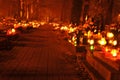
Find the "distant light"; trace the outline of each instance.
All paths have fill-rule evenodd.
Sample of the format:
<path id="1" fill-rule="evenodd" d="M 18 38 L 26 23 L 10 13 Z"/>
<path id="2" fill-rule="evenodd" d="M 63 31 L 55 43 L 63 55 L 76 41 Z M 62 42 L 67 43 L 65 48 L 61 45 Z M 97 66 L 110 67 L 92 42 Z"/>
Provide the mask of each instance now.
<path id="1" fill-rule="evenodd" d="M 97 32 L 96 28 L 94 31 L 95 32 Z"/>
<path id="2" fill-rule="evenodd" d="M 88 35 L 87 33 L 88 38 L 92 36 L 94 34 L 90 31 L 88 31 Z"/>
<path id="3" fill-rule="evenodd" d="M 114 34 L 110 32 L 108 32 L 107 35 L 108 38 L 113 38 L 114 36 Z"/>
<path id="4" fill-rule="evenodd" d="M 105 38 L 100 38 L 102 39 L 97 42 L 101 45 L 106 45 L 107 44 L 107 40 L 106 42 Z"/>
<path id="5" fill-rule="evenodd" d="M 39 23 L 43 26 L 44 24 L 45 26 L 45 22 L 44 22 Z"/>
<path id="6" fill-rule="evenodd" d="M 90 48 L 91 51 L 95 50 L 94 49 L 94 45 L 91 45 Z"/>
<path id="7" fill-rule="evenodd" d="M 74 42 L 74 46 L 77 46 L 77 42 L 75 40 Z"/>
<path id="8" fill-rule="evenodd" d="M 86 14 L 85 21 L 89 20 L 88 19 L 88 16 Z"/>
<path id="9" fill-rule="evenodd" d="M 115 46 L 117 45 L 117 40 L 114 40 L 112 44 Z"/>
<path id="10" fill-rule="evenodd" d="M 69 29 L 69 33 L 71 33 L 75 31 L 77 29 L 75 28 L 70 27 Z"/>
<path id="11" fill-rule="evenodd" d="M 15 29 L 12 29 L 13 34 L 15 31 Z"/>
<path id="12" fill-rule="evenodd" d="M 109 51 L 108 47 L 106 47 L 105 50 L 107 53 Z"/>
<path id="13" fill-rule="evenodd" d="M 112 44 L 113 40 L 109 40 L 109 44 Z"/>
<path id="14" fill-rule="evenodd" d="M 92 39 L 87 41 L 89 42 L 88 43 L 91 45 L 95 44 L 94 43 L 94 40 Z"/>
<path id="15" fill-rule="evenodd" d="M 67 26 L 63 26 L 59 29 L 62 30 L 67 31 L 68 29 L 68 27 Z"/>
<path id="16" fill-rule="evenodd" d="M 117 52 L 119 52 L 115 49 L 114 48 L 111 52 L 112 56 L 115 57 L 117 56 Z"/>
<path id="17" fill-rule="evenodd" d="M 120 14 L 117 15 L 120 17 Z"/>
<path id="18" fill-rule="evenodd" d="M 8 29 L 7 35 L 11 35 L 13 33 L 9 30 Z"/>
<path id="19" fill-rule="evenodd" d="M 71 43 L 73 41 L 69 40 L 67 41 Z"/>

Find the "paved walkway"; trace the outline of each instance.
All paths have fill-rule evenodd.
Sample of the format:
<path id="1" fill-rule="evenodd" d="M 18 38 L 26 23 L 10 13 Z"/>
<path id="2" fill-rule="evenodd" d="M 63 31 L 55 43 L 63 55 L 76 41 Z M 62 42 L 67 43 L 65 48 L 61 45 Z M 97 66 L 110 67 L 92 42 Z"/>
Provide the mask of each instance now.
<path id="1" fill-rule="evenodd" d="M 22 34 L 19 39 L 18 38 L 15 42 L 14 40 L 15 46 L 12 50 L 8 51 L 0 51 L 0 80 L 80 80 L 78 75 L 75 69 L 75 65 L 71 64 L 73 63 L 68 63 L 65 58 L 65 54 L 70 54 L 75 52 L 74 47 L 73 47 L 68 43 L 66 42 L 57 35 L 56 32 L 52 31 L 52 29 L 48 26 L 43 26 L 36 30 L 34 32 L 26 34 Z"/>

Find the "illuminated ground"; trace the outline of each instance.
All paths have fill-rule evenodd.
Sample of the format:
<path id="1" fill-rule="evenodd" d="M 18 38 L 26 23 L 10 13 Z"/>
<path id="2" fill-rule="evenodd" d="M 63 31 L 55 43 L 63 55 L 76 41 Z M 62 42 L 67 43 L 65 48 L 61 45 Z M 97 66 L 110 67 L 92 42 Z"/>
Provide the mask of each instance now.
<path id="1" fill-rule="evenodd" d="M 73 46 L 70 46 L 70 44 L 61 39 L 56 35 L 54 34 L 57 32 L 52 31 L 48 26 L 44 26 L 39 29 L 40 30 L 35 30 L 34 32 L 26 34 L 22 34 L 18 40 L 14 41 L 15 47 L 10 51 L 0 51 L 0 80 L 81 80 L 79 75 L 78 72 L 75 67 L 78 65 L 71 61 L 69 62 L 66 60 L 65 55 L 66 53 L 69 54 L 73 53 L 73 55 L 75 51 Z"/>

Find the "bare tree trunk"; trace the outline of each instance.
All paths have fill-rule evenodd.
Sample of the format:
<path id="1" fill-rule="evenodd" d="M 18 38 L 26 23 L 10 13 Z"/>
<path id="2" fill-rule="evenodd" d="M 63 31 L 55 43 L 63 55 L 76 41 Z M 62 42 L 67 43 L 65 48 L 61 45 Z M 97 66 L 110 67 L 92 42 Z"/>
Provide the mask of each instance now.
<path id="1" fill-rule="evenodd" d="M 71 22 L 74 24 L 79 25 L 80 21 L 80 18 L 82 9 L 83 1 L 81 0 L 73 0 L 73 4 L 71 18 Z"/>
<path id="2" fill-rule="evenodd" d="M 106 16 L 107 16 L 106 19 L 105 23 L 108 24 L 110 24 L 112 21 L 112 17 L 113 9 L 114 1 L 112 0 L 110 0 L 108 6 L 108 10 Z"/>

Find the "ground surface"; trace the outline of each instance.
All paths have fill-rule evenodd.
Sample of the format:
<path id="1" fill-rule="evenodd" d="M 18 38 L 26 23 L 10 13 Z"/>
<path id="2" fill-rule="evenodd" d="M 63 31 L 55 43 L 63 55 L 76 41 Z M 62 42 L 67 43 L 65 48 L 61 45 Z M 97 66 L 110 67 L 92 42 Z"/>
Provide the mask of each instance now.
<path id="1" fill-rule="evenodd" d="M 50 27 L 50 26 L 45 25 L 47 26 L 41 26 L 38 30 L 34 30 L 34 31 L 30 33 L 23 34 L 16 40 L 12 42 L 16 45 L 15 46 L 12 50 L 8 51 L 0 51 L 0 80 L 81 80 L 75 68 L 76 66 L 76 64 L 67 61 L 65 56 L 67 56 L 64 54 L 74 54 L 75 52 L 74 47 L 73 47 L 68 43 L 64 40 L 59 37 L 57 33 L 53 31 Z"/>

